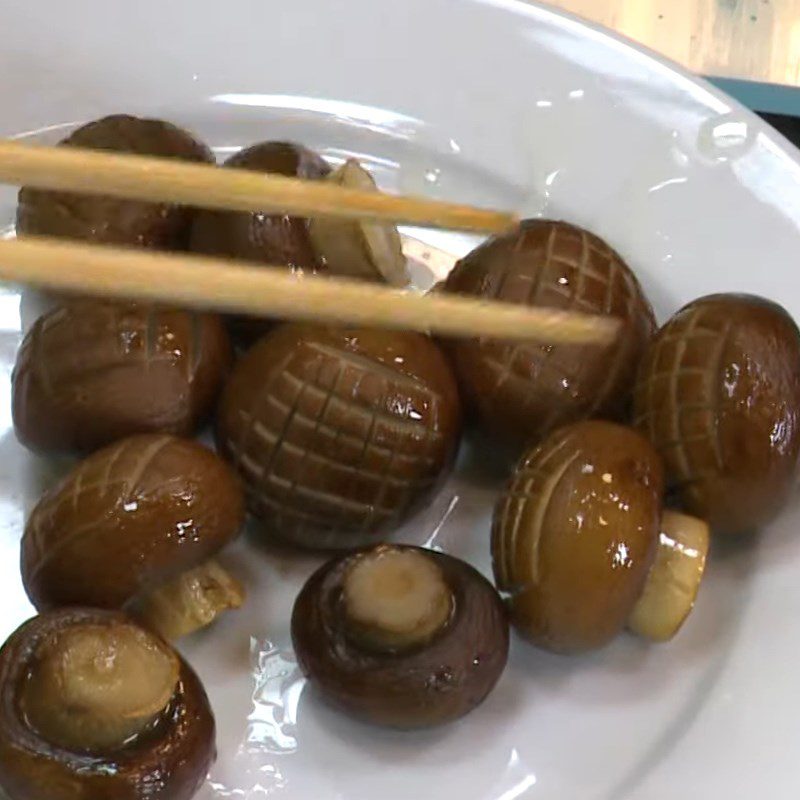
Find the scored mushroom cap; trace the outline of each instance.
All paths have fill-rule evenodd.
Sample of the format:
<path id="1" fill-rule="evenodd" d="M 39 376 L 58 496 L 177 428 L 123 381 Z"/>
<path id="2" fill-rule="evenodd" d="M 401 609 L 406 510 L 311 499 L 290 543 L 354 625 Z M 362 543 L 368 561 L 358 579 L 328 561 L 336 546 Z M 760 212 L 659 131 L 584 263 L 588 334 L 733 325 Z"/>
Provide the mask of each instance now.
<path id="1" fill-rule="evenodd" d="M 576 653 L 606 645 L 624 626 L 643 587 L 657 550 L 663 490 L 663 469 L 657 453 L 645 438 L 632 430 L 609 422 L 587 421 L 561 428 L 523 457 L 495 508 L 492 536 L 492 551 L 496 585 L 507 596 L 513 624 L 536 644 L 557 652 Z"/>
<path id="2" fill-rule="evenodd" d="M 23 187 L 20 191 L 17 215 L 17 230 L 20 235 L 45 235 L 105 243 L 163 249 L 185 248 L 193 211 L 182 206 L 117 199 L 103 196 L 74 194 Z M 59 144 L 66 146 L 122 152 L 213 164 L 214 157 L 211 151 L 187 132 L 167 122 L 124 115 L 113 115 L 89 123 L 76 130 Z"/>
<path id="3" fill-rule="evenodd" d="M 197 211 L 193 222 L 190 249 L 203 254 L 227 256 L 275 266 L 285 266 L 297 271 L 317 272 L 324 269 L 324 263 L 317 255 L 310 239 L 308 219 L 281 214 L 218 211 L 205 209 Z M 310 149 L 294 143 L 269 141 L 253 145 L 240 151 L 225 162 L 224 168 L 243 169 L 306 179 L 320 179 L 329 174 L 330 168 L 326 161 Z M 273 326 L 275 321 L 235 315 L 231 320 L 233 333 L 245 343 L 250 343 Z"/>
<path id="4" fill-rule="evenodd" d="M 655 326 L 653 312 L 636 278 L 617 253 L 598 237 L 569 223 L 546 220 L 524 220 L 517 230 L 489 239 L 458 262 L 442 288 L 447 292 L 526 305 L 611 315 L 622 321 L 619 337 L 609 345 L 557 345 L 514 343 L 485 339 L 449 340 L 447 344 L 466 402 L 470 405 L 484 428 L 513 441 L 535 442 L 560 425 L 590 416 L 619 417 L 626 407 L 636 367 Z"/>
<path id="5" fill-rule="evenodd" d="M 100 797 L 111 800 L 146 797 L 150 800 L 190 800 L 199 789 L 215 756 L 214 720 L 204 689 L 193 671 L 170 647 L 117 612 L 71 608 L 46 613 L 23 624 L 0 649 L 0 788 L 13 800 L 69 800 Z M 121 716 L 129 715 L 137 699 L 158 698 L 156 712 L 144 730 L 117 745 L 72 747 L 49 739 L 31 722 L 32 717 L 57 734 L 80 741 L 87 719 L 98 713 L 107 725 L 114 725 L 114 713 L 119 713 L 120 732 L 131 723 Z M 32 713 L 25 703 L 36 702 L 34 682 L 41 684 L 46 694 L 52 681 L 63 688 L 63 704 L 55 692 L 49 698 L 54 715 Z M 162 663 L 177 666 L 170 695 L 162 695 L 164 671 L 157 668 L 150 676 L 158 683 L 151 688 L 138 665 L 157 666 Z M 100 729 L 90 724 L 88 731 L 92 736 Z M 97 657 L 91 658 L 91 647 L 98 647 Z M 130 682 L 133 697 L 125 689 Z M 78 673 L 86 670 L 85 681 Z"/>
<path id="6" fill-rule="evenodd" d="M 12 376 L 12 413 L 16 435 L 25 446 L 38 451 L 87 452 L 132 434 L 158 431 L 183 435 L 192 434 L 211 412 L 232 360 L 232 348 L 220 317 L 131 303 L 94 300 L 71 301 L 39 318 L 22 341 Z"/>
<path id="7" fill-rule="evenodd" d="M 374 541 L 380 532 L 406 518 L 437 486 L 453 464 L 460 433 L 460 407 L 455 380 L 444 355 L 428 337 L 416 333 L 330 327 L 298 323 L 283 325 L 257 344 L 238 362 L 223 393 L 217 417 L 216 436 L 219 451 L 232 462 L 244 480 L 250 509 L 261 520 L 264 531 L 307 548 L 342 549 Z"/>
<path id="8" fill-rule="evenodd" d="M 141 593 L 211 557 L 238 534 L 244 518 L 243 494 L 235 474 L 219 457 L 198 443 L 166 435 L 144 435 L 127 438 L 88 457 L 40 500 L 28 519 L 21 546 L 22 578 L 29 597 L 38 610 L 76 604 L 118 609 Z"/>
<path id="9" fill-rule="evenodd" d="M 697 299 L 679 311 L 658 333 L 641 364 L 634 397 L 635 425 L 651 440 L 665 461 L 668 480 L 689 512 L 708 521 L 715 531 L 735 533 L 752 530 L 774 518 L 789 497 L 794 484 L 800 445 L 800 334 L 790 315 L 779 305 L 755 296 L 722 294 Z"/>
<path id="10" fill-rule="evenodd" d="M 327 700 L 351 714 L 371 723 L 406 729 L 430 726 L 452 721 L 474 709 L 491 691 L 505 667 L 509 645 L 508 625 L 503 605 L 492 585 L 468 564 L 445 554 L 414 547 L 381 545 L 332 559 L 311 576 L 297 598 L 292 615 L 292 639 L 300 667 Z"/>

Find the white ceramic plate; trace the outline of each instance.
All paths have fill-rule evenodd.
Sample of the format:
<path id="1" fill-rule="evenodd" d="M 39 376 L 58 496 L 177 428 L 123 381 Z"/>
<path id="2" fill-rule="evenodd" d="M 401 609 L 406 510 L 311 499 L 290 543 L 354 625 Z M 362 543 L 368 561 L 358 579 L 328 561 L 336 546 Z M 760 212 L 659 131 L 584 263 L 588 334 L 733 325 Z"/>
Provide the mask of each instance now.
<path id="1" fill-rule="evenodd" d="M 292 137 L 336 159 L 353 152 L 367 161 L 384 187 L 568 218 L 606 237 L 636 269 L 662 318 L 688 299 L 714 290 L 747 290 L 779 299 L 800 318 L 800 161 L 788 143 L 711 87 L 624 41 L 554 12 L 511 0 L 340 0 L 336 3 L 262 0 L 142 0 L 128 4 L 102 0 L 2 0 L 0 134 L 55 141 L 74 123 L 118 111 L 162 116 L 197 131 L 224 155 L 259 139 Z M 219 725 L 219 760 L 199 798 L 339 798 L 361 800 L 450 797 L 468 800 L 551 798 L 797 797 L 800 693 L 796 662 L 800 647 L 800 567 L 799 508 L 795 505 L 751 547 L 717 548 L 695 612 L 675 643 L 650 647 L 626 635 L 595 656 L 577 659 L 549 656 L 515 641 L 507 673 L 483 707 L 456 725 L 425 734 L 403 734 L 369 729 L 330 712 L 304 686 L 292 665 L 287 625 L 293 596 L 317 560 L 243 543 L 230 555 L 251 586 L 248 607 L 183 647 L 209 688 Z M 25 514 L 57 467 L 21 450 L 10 427 L 8 376 L 20 336 L 20 295 L 10 290 L 0 297 L 0 573 L 3 637 L 31 613 L 18 579 L 18 544 Z M 464 462 L 432 506 L 399 534 L 407 540 L 428 542 L 488 568 L 488 524 L 497 481 Z M 467 237 L 429 234 L 429 241 L 462 253 L 472 244 Z M 2 221 L 13 219 L 14 191 L 0 194 Z M 30 324 L 28 304 L 22 303 L 22 325 Z"/>

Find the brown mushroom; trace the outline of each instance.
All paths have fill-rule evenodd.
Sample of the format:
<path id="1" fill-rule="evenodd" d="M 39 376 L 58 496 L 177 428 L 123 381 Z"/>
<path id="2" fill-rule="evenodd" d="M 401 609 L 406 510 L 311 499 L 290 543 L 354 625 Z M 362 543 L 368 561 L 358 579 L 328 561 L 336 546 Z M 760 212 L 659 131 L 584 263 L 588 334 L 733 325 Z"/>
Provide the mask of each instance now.
<path id="1" fill-rule="evenodd" d="M 118 245 L 130 245 L 161 249 L 173 249 L 186 247 L 192 214 L 191 209 L 174 205 L 125 200 L 102 196 L 76 194 L 23 187 L 20 192 L 17 216 L 17 232 L 22 235 L 46 235 Z M 79 128 L 61 142 L 61 146 L 106 150 L 213 164 L 215 158 L 209 149 L 185 131 L 167 122 L 124 115 L 113 115 L 89 123 Z"/>
<path id="2" fill-rule="evenodd" d="M 30 620 L 12 634 L 0 651 L 0 786 L 10 800 L 70 800 L 101 797 L 105 800 L 190 800 L 202 784 L 215 757 L 214 720 L 204 689 L 191 668 L 163 641 L 118 612 L 72 608 L 50 612 Z"/>
<path id="3" fill-rule="evenodd" d="M 192 228 L 190 248 L 198 253 L 226 256 L 276 266 L 285 266 L 295 271 L 317 272 L 324 268 L 324 264 L 316 254 L 310 239 L 307 219 L 279 214 L 200 210 L 196 214 Z M 242 169 L 308 179 L 322 179 L 330 172 L 330 167 L 321 157 L 309 149 L 294 143 L 273 141 L 256 144 L 240 151 L 225 162 L 224 168 Z M 249 317 L 235 317 L 231 320 L 235 334 L 245 342 L 251 342 L 270 328 L 273 322 Z"/>
<path id="4" fill-rule="evenodd" d="M 505 667 L 508 649 L 508 626 L 502 602 L 491 584 L 469 565 L 451 556 L 417 547 L 381 545 L 332 559 L 311 576 L 296 600 L 292 616 L 292 640 L 302 670 L 328 701 L 354 716 L 376 724 L 400 728 L 418 728 L 450 722 L 474 709 L 491 691 Z"/>
<path id="5" fill-rule="evenodd" d="M 232 348 L 220 317 L 122 302 L 75 300 L 57 308 L 39 318 L 23 340 L 12 376 L 12 414 L 17 438 L 33 450 L 87 452 L 129 435 L 157 431 L 183 435 L 195 432 L 211 412 L 232 360 Z"/>
<path id="6" fill-rule="evenodd" d="M 588 416 L 620 417 L 626 409 L 635 370 L 654 328 L 653 312 L 635 276 L 615 251 L 593 234 L 569 224 L 545 220 L 526 220 L 514 231 L 490 239 L 459 261 L 444 283 L 444 291 L 527 305 L 613 315 L 621 320 L 622 328 L 615 342 L 607 346 L 526 344 L 483 339 L 451 340 L 448 344 L 464 398 L 486 430 L 515 442 L 536 442 L 556 427 Z"/>
<path id="7" fill-rule="evenodd" d="M 219 451 L 234 464 L 244 481 L 251 511 L 259 518 L 265 532 L 306 547 L 326 549 L 346 548 L 375 541 L 381 533 L 404 519 L 434 490 L 452 465 L 460 434 L 460 408 L 455 381 L 443 354 L 429 338 L 416 333 L 328 327 L 300 323 L 282 325 L 254 346 L 237 364 L 221 398 L 216 431 Z"/>
<path id="8" fill-rule="evenodd" d="M 238 534 L 244 518 L 243 495 L 236 476 L 222 460 L 200 444 L 166 435 L 134 436 L 98 451 L 77 465 L 57 486 L 43 496 L 28 518 L 21 546 L 22 579 L 28 596 L 39 611 L 65 606 L 80 605 L 111 609 L 127 608 L 167 638 L 175 638 L 206 624 L 224 610 L 240 606 L 244 597 L 240 585 L 212 560 L 218 551 Z"/>
<path id="9" fill-rule="evenodd" d="M 574 653 L 602 647 L 622 630 L 643 590 L 658 547 L 664 472 L 658 455 L 648 441 L 633 430 L 609 422 L 587 421 L 560 428 L 523 457 L 495 510 L 492 537 L 492 549 L 495 579 L 500 592 L 506 594 L 513 623 L 536 644 L 556 652 Z"/>
<path id="10" fill-rule="evenodd" d="M 800 334 L 790 315 L 779 305 L 755 296 L 722 294 L 701 298 L 685 306 L 660 329 L 642 362 L 635 391 L 635 425 L 651 440 L 664 459 L 668 480 L 688 512 L 707 520 L 715 531 L 735 533 L 752 530 L 774 518 L 788 498 L 794 484 L 800 447 Z"/>

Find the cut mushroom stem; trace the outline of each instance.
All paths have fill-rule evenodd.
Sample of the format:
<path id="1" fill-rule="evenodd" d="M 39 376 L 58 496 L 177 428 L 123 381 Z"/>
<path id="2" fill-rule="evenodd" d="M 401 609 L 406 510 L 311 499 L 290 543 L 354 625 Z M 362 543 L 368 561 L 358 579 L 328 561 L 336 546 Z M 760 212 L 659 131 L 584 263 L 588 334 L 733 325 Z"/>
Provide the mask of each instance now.
<path id="1" fill-rule="evenodd" d="M 707 524 L 699 519 L 672 511 L 665 511 L 662 518 L 659 546 L 642 594 L 634 608 L 627 626 L 638 635 L 659 642 L 669 640 L 676 634 L 693 608 L 703 575 L 709 544 L 709 529 Z"/>
<path id="2" fill-rule="evenodd" d="M 120 747 L 150 726 L 169 705 L 179 680 L 180 664 L 177 655 L 156 636 L 132 624 L 89 625 L 68 629 L 47 640 L 37 655 L 22 692 L 22 709 L 30 724 L 50 743 L 69 749 L 93 752 Z"/>
<path id="3" fill-rule="evenodd" d="M 132 612 L 142 622 L 168 640 L 174 640 L 208 626 L 224 611 L 241 607 L 245 597 L 245 592 L 241 584 L 216 561 L 212 559 L 181 574 L 138 599 Z"/>
<path id="4" fill-rule="evenodd" d="M 438 565 L 421 551 L 383 546 L 369 551 L 355 561 L 345 575 L 343 585 L 343 601 L 348 633 L 360 646 L 381 652 L 397 652 L 427 643 L 447 624 L 453 610 L 453 595 Z"/>
<path id="5" fill-rule="evenodd" d="M 386 283 L 399 287 L 408 286 L 409 280 L 406 261 L 402 251 L 402 243 L 396 227 L 390 223 L 361 220 L 346 220 L 328 217 L 317 217 L 309 221 L 309 233 L 314 247 L 327 264 L 332 274 Z M 348 159 L 345 163 L 329 175 L 327 180 L 342 186 L 367 191 L 379 191 L 370 173 L 354 159 Z"/>

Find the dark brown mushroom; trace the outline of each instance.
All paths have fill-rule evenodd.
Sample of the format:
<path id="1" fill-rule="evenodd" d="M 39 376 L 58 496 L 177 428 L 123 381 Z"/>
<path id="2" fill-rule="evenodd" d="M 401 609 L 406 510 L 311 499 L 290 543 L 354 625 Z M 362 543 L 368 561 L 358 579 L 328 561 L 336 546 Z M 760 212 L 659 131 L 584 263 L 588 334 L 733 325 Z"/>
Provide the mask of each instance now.
<path id="1" fill-rule="evenodd" d="M 714 530 L 726 533 L 748 532 L 774 518 L 787 500 L 794 485 L 800 451 L 800 332 L 789 314 L 779 305 L 755 296 L 722 294 L 701 298 L 685 306 L 660 329 L 642 362 L 635 391 L 635 424 L 653 443 L 665 461 L 668 480 L 688 512 L 708 520 Z"/>
<path id="2" fill-rule="evenodd" d="M 553 651 L 574 653 L 602 647 L 622 630 L 642 592 L 657 551 L 663 490 L 663 469 L 659 456 L 647 440 L 633 430 L 609 422 L 587 421 L 560 428 L 523 457 L 495 510 L 492 538 L 494 572 L 498 590 L 507 595 L 513 623 L 535 643 Z"/>
<path id="3" fill-rule="evenodd" d="M 294 271 L 317 272 L 324 268 L 323 262 L 316 254 L 310 239 L 307 219 L 281 214 L 199 210 L 194 218 L 190 246 L 193 251 L 204 254 L 226 256 L 276 266 L 286 266 Z M 330 172 L 330 167 L 321 157 L 309 149 L 297 144 L 286 142 L 263 142 L 242 150 L 226 161 L 223 167 L 276 174 L 305 179 L 322 179 Z M 232 318 L 233 332 L 245 342 L 251 342 L 273 325 L 271 321 L 239 316 Z"/>
<path id="4" fill-rule="evenodd" d="M 186 247 L 193 211 L 188 208 L 174 205 L 125 200 L 102 196 L 76 194 L 23 187 L 20 192 L 17 214 L 17 230 L 20 235 L 47 235 L 110 244 L 162 249 L 180 249 Z M 213 164 L 214 157 L 210 150 L 187 132 L 167 122 L 124 115 L 113 115 L 89 123 L 79 128 L 61 142 L 61 146 L 113 151 Z"/>
<path id="5" fill-rule="evenodd" d="M 486 430 L 520 444 L 535 442 L 560 425 L 591 416 L 618 418 L 625 413 L 636 368 L 654 329 L 653 312 L 635 276 L 615 251 L 593 234 L 569 224 L 545 220 L 525 220 L 517 230 L 490 239 L 459 261 L 444 283 L 444 291 L 527 305 L 610 315 L 620 318 L 622 328 L 615 342 L 606 346 L 529 344 L 482 339 L 449 340 L 448 345 L 465 400 Z"/>
<path id="6" fill-rule="evenodd" d="M 23 340 L 12 376 L 12 414 L 17 437 L 25 446 L 38 451 L 87 452 L 135 433 L 164 432 L 185 435 L 195 432 L 211 412 L 232 361 L 232 349 L 224 326 L 219 316 L 129 303 L 76 299 L 40 317 Z"/>
<path id="7" fill-rule="evenodd" d="M 204 689 L 191 668 L 167 644 L 120 613 L 74 608 L 49 612 L 26 622 L 7 641 L 0 651 L 0 786 L 10 800 L 74 800 L 78 798 L 102 798 L 106 800 L 190 800 L 201 786 L 215 757 L 214 720 Z"/>
<path id="8" fill-rule="evenodd" d="M 471 711 L 491 692 L 505 667 L 508 649 L 508 626 L 502 602 L 491 584 L 469 565 L 451 556 L 417 547 L 380 545 L 330 560 L 309 579 L 296 600 L 292 616 L 292 640 L 302 670 L 328 701 L 350 714 L 376 724 L 400 728 L 417 728 L 447 723 Z"/>
<path id="9" fill-rule="evenodd" d="M 455 380 L 443 354 L 429 338 L 416 333 L 330 327 L 299 323 L 282 325 L 254 346 L 236 365 L 220 402 L 216 432 L 219 451 L 233 463 L 245 482 L 250 510 L 258 517 L 266 533 L 309 548 L 342 549 L 375 541 L 382 533 L 410 515 L 434 490 L 450 469 L 459 443 L 460 407 Z"/>
<path id="10" fill-rule="evenodd" d="M 39 611 L 65 606 L 80 605 L 111 609 L 127 608 L 163 635 L 172 639 L 209 623 L 223 610 L 240 606 L 244 597 L 241 587 L 212 557 L 238 534 L 244 519 L 243 493 L 234 472 L 211 451 L 197 443 L 166 435 L 141 435 L 125 439 L 93 454 L 82 462 L 40 500 L 28 519 L 21 545 L 22 578 L 28 596 Z"/>

